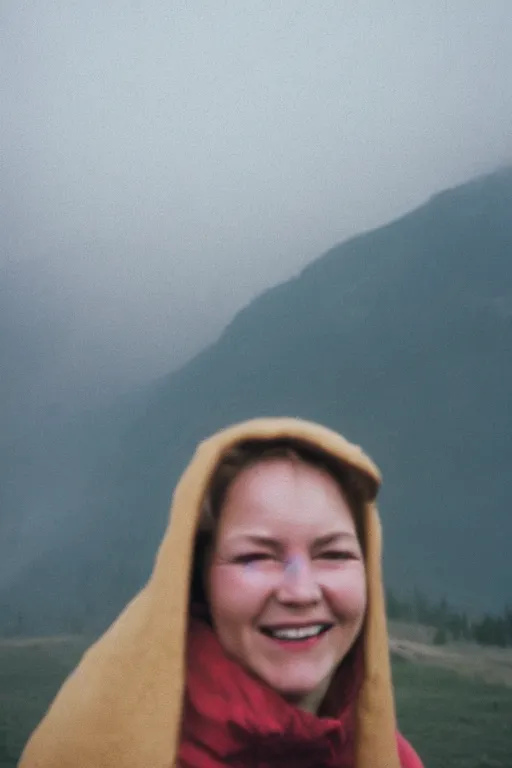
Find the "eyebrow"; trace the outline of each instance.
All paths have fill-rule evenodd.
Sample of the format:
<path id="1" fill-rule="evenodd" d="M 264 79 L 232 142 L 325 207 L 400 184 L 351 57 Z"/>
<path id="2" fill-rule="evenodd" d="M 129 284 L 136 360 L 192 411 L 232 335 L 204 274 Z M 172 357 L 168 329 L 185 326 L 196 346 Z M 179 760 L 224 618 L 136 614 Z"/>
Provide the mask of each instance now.
<path id="1" fill-rule="evenodd" d="M 316 538 L 313 543 L 313 547 L 320 547 L 329 545 L 339 541 L 346 540 L 353 542 L 357 542 L 358 540 L 355 534 L 348 532 L 343 532 L 335 532 Z M 268 536 L 256 534 L 246 534 L 239 537 L 239 540 L 258 545 L 273 548 L 281 548 L 282 546 L 281 542 L 274 538 Z"/>
<path id="2" fill-rule="evenodd" d="M 356 535 L 352 533 L 347 531 L 348 532 L 334 532 L 321 537 L 315 539 L 314 546 L 325 546 L 339 541 L 346 540 L 353 542 L 357 542 L 358 540 Z"/>

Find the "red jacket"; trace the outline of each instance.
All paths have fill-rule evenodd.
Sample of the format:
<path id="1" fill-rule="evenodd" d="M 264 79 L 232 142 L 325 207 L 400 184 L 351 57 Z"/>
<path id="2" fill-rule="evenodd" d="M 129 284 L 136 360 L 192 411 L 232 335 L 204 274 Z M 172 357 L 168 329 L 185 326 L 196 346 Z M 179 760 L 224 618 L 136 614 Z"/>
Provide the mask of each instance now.
<path id="1" fill-rule="evenodd" d="M 188 647 L 189 657 L 187 685 L 179 759 L 179 768 L 285 768 L 289 765 L 295 768 L 354 768 L 354 738 L 353 706 L 345 705 L 336 718 L 319 717 L 294 707 L 225 656 L 213 632 L 206 625 L 193 624 Z M 402 768 L 423 768 L 421 761 L 411 746 L 401 734 L 397 733 L 398 752 Z"/>

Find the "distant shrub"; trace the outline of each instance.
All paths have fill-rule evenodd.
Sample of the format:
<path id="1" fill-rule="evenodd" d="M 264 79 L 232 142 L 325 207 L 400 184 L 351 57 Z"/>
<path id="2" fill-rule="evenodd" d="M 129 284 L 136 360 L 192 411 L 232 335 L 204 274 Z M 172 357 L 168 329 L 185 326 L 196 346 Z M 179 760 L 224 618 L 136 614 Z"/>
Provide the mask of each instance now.
<path id="1" fill-rule="evenodd" d="M 446 630 L 442 627 L 438 627 L 434 635 L 433 640 L 434 645 L 443 645 L 447 643 L 448 639 L 448 634 Z"/>
<path id="2" fill-rule="evenodd" d="M 451 640 L 457 641 L 464 640 L 474 641 L 479 644 L 503 647 L 512 646 L 512 606 L 507 606 L 501 615 L 486 614 L 471 622 L 464 611 L 457 611 L 444 599 L 437 602 L 429 600 L 420 590 L 415 589 L 409 599 L 400 599 L 388 588 L 386 594 L 387 615 L 391 619 L 406 621 L 412 621 L 435 629 L 433 641 L 435 645 L 442 645 Z"/>

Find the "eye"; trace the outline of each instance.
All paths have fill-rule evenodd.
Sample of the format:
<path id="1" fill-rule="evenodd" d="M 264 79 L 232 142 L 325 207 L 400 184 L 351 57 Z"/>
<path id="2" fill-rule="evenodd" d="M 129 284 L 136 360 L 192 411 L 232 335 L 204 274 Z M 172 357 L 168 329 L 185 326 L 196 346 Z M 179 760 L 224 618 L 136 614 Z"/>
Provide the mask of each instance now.
<path id="1" fill-rule="evenodd" d="M 327 550 L 329 551 L 322 552 L 319 556 L 320 559 L 331 560 L 345 560 L 356 559 L 357 556 L 356 553 L 350 550 Z"/>
<path id="2" fill-rule="evenodd" d="M 267 561 L 272 559 L 271 555 L 266 553 L 248 553 L 246 554 L 239 555 L 234 558 L 234 562 L 238 564 L 246 565 L 251 564 L 258 562 L 262 562 Z"/>

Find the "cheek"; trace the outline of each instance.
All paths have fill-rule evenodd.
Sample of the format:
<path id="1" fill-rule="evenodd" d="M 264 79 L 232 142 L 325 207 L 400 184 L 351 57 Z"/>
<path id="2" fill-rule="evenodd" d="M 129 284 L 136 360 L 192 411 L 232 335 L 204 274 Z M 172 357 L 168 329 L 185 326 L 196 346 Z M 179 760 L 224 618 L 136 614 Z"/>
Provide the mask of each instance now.
<path id="1" fill-rule="evenodd" d="M 212 616 L 219 629 L 226 624 L 242 624 L 252 621 L 261 611 L 272 590 L 272 585 L 267 575 L 256 572 L 254 573 L 242 568 L 234 568 L 230 566 L 217 565 L 211 567 L 209 582 L 209 599 Z"/>
<path id="2" fill-rule="evenodd" d="M 337 616 L 342 618 L 356 620 L 362 617 L 366 610 L 367 599 L 366 578 L 364 566 L 358 566 L 349 569 L 345 569 L 326 575 L 324 579 L 324 592 L 329 601 L 331 608 Z"/>

